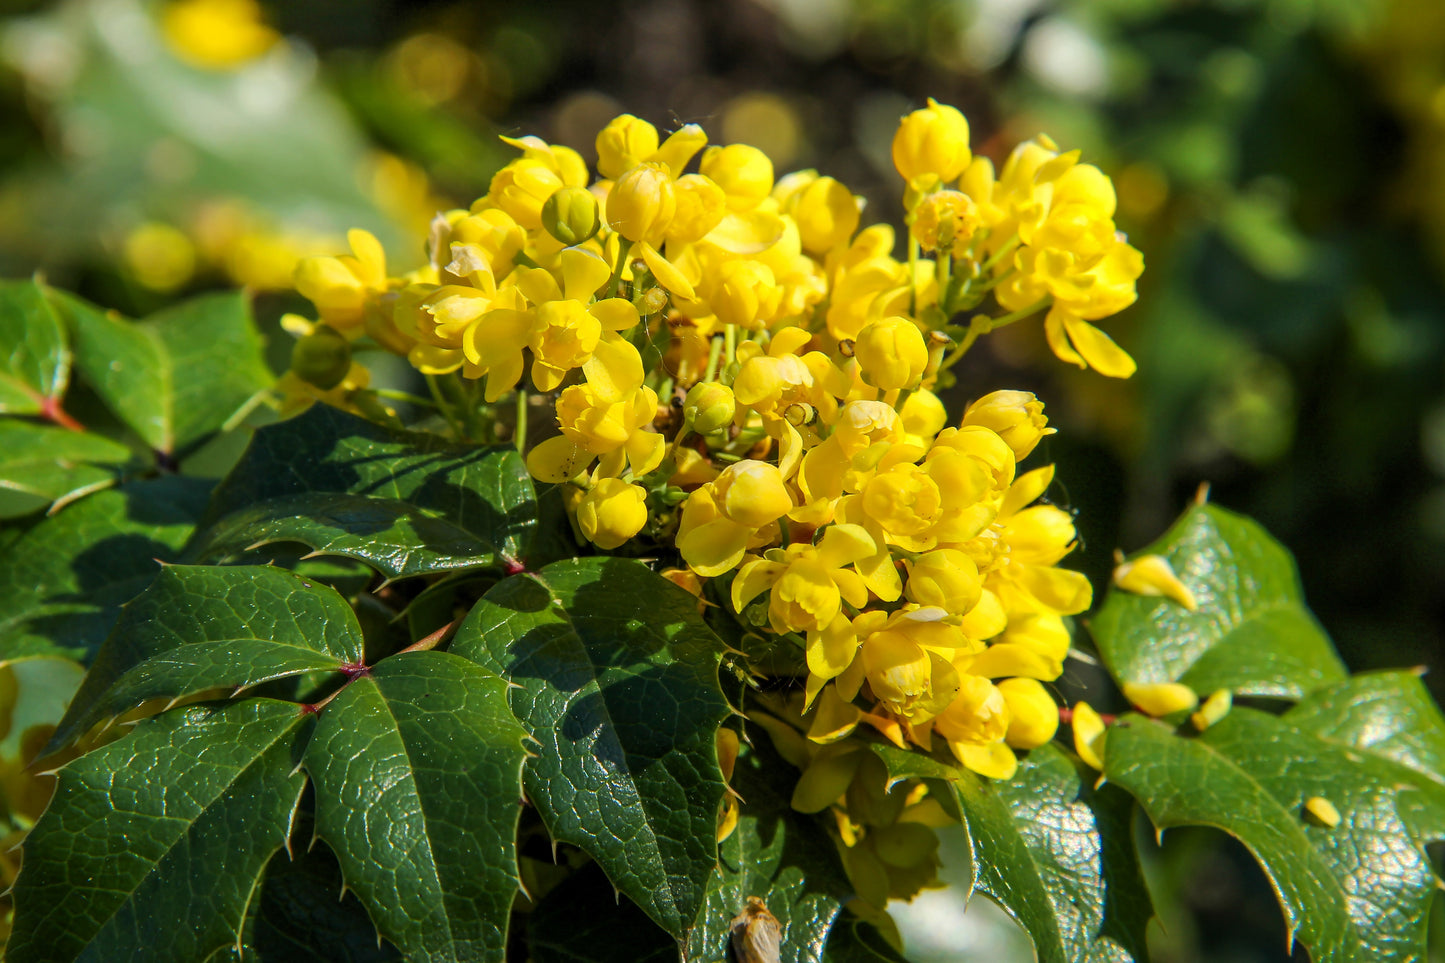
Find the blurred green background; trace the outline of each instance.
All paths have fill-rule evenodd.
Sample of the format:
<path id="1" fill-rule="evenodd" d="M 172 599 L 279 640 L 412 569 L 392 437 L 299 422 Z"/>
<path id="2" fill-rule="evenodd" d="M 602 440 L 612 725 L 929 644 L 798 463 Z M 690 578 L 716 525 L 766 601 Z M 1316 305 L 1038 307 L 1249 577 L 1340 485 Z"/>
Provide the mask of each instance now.
<path id="1" fill-rule="evenodd" d="M 815 166 L 870 198 L 865 218 L 897 220 L 901 185 L 888 159 L 896 119 L 931 96 L 963 109 L 978 151 L 1000 160 L 1017 141 L 1044 131 L 1109 172 L 1120 191 L 1119 224 L 1147 257 L 1139 303 L 1106 326 L 1141 364 L 1126 384 L 1061 368 L 1033 324 L 1005 328 L 972 353 L 960 380 L 971 395 L 1006 386 L 1036 390 L 1061 433 L 1049 441 L 1084 543 L 1075 561 L 1103 586 L 1115 547 L 1133 550 L 1156 537 L 1204 481 L 1214 501 L 1257 518 L 1297 553 L 1308 600 L 1354 669 L 1431 663 L 1436 697 L 1445 695 L 1445 179 L 1445 4 L 1437 0 L 642 0 L 623 3 L 388 2 L 384 0 L 244 0 L 0 2 L 0 276 L 43 275 L 128 314 L 142 314 L 200 290 L 249 284 L 264 324 L 301 305 L 285 289 L 298 256 L 341 251 L 348 226 L 376 231 L 401 270 L 421 262 L 426 221 L 436 210 L 470 202 L 511 154 L 495 134 L 535 134 L 591 154 L 592 135 L 613 115 L 628 110 L 666 128 L 697 121 L 719 142 L 747 141 L 770 152 L 781 171 Z M 1182 830 L 1147 850 L 1162 914 L 1157 961 L 1290 960 L 1274 899 L 1244 850 L 1214 834 Z M 960 922 L 956 893 L 938 893 L 901 912 L 913 959 L 1029 960 L 1027 942 L 998 914 L 977 906 Z M 274 335 L 275 361 L 284 366 L 288 339 Z"/>

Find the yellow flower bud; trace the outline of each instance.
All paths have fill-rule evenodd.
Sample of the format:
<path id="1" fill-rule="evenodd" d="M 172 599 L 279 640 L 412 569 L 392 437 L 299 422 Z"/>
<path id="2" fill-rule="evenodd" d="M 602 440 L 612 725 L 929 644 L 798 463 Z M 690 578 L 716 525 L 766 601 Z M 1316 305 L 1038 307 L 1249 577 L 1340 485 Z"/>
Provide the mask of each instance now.
<path id="1" fill-rule="evenodd" d="M 324 390 L 334 388 L 344 380 L 351 367 L 351 354 L 350 345 L 346 338 L 325 324 L 319 324 L 309 333 L 298 339 L 293 347 L 291 358 L 291 371 L 304 381 Z"/>
<path id="2" fill-rule="evenodd" d="M 728 467 L 712 484 L 715 501 L 725 515 L 731 520 L 752 528 L 760 528 L 775 522 L 794 507 L 780 471 L 776 466 L 755 460 L 742 460 Z"/>
<path id="3" fill-rule="evenodd" d="M 1132 703 L 1150 716 L 1163 717 L 1179 712 L 1192 709 L 1198 705 L 1198 696 L 1192 689 L 1180 683 L 1138 683 L 1126 682 L 1121 686 L 1125 696 Z"/>
<path id="4" fill-rule="evenodd" d="M 904 317 L 894 316 L 871 322 L 863 328 L 854 344 L 854 352 L 865 381 L 872 386 L 886 390 L 916 387 L 928 362 L 928 350 L 921 332 L 915 323 Z"/>
<path id="5" fill-rule="evenodd" d="M 597 169 L 604 178 L 613 179 L 619 178 L 628 170 L 651 157 L 657 151 L 659 144 L 658 133 L 653 125 L 630 114 L 623 114 L 613 119 L 597 136 L 595 144 L 598 155 Z"/>
<path id="6" fill-rule="evenodd" d="M 600 227 L 599 203 L 589 190 L 578 187 L 563 187 L 552 194 L 543 205 L 541 217 L 543 226 L 550 235 L 565 245 L 572 246 L 582 243 L 596 234 Z"/>
<path id="7" fill-rule="evenodd" d="M 672 180 L 665 169 L 657 165 L 643 164 L 629 169 L 613 186 L 607 197 L 606 213 L 609 226 L 631 242 L 644 241 L 654 245 L 660 244 L 676 212 L 676 198 Z"/>
<path id="8" fill-rule="evenodd" d="M 1329 800 L 1319 796 L 1314 796 L 1306 800 L 1304 804 L 1304 815 L 1307 821 L 1324 828 L 1335 828 L 1341 821 L 1341 816 L 1338 810 Z"/>
<path id="9" fill-rule="evenodd" d="M 1050 693 L 1039 681 L 1029 678 L 1009 678 L 995 684 L 1002 694 L 1009 711 L 1009 726 L 1004 740 L 1015 749 L 1031 749 L 1045 744 L 1053 738 L 1059 723 L 1058 707 Z"/>
<path id="10" fill-rule="evenodd" d="M 667 240 L 680 244 L 691 244 L 701 239 L 716 227 L 727 213 L 726 198 L 720 187 L 706 177 L 696 174 L 685 174 L 674 182 L 676 205 L 675 214 L 667 228 Z"/>
<path id="11" fill-rule="evenodd" d="M 987 427 L 1000 436 L 1015 453 L 1016 460 L 1021 461 L 1034 449 L 1042 437 L 1055 433 L 1056 429 L 1048 428 L 1043 404 L 1032 392 L 1013 390 L 994 391 L 974 402 L 964 413 L 962 425 Z"/>
<path id="12" fill-rule="evenodd" d="M 982 224 L 976 203 L 967 195 L 957 191 L 938 191 L 925 196 L 916 209 L 909 232 L 925 251 L 939 250 L 946 252 L 966 246 L 967 241 Z"/>
<path id="13" fill-rule="evenodd" d="M 1113 580 L 1117 586 L 1126 591 L 1147 596 L 1165 596 L 1177 602 L 1190 611 L 1197 611 L 1198 604 L 1193 594 L 1175 574 L 1167 559 L 1152 553 L 1120 564 L 1114 569 Z"/>
<path id="14" fill-rule="evenodd" d="M 1210 695 L 1204 702 L 1197 711 L 1191 714 L 1190 721 L 1198 731 L 1203 731 L 1216 724 L 1228 714 L 1232 707 L 1232 692 L 1228 689 L 1219 689 Z"/>
<path id="15" fill-rule="evenodd" d="M 703 155 L 700 166 L 701 173 L 715 182 L 727 196 L 728 207 L 736 211 L 749 210 L 755 207 L 772 192 L 774 180 L 774 169 L 771 159 L 759 149 L 742 143 L 724 147 L 711 147 Z"/>
<path id="16" fill-rule="evenodd" d="M 848 188 L 831 177 L 818 177 L 797 192 L 790 201 L 791 213 L 797 224 L 801 243 L 804 249 L 815 254 L 823 254 L 847 243 L 857 228 L 860 218 L 857 200 Z"/>
<path id="17" fill-rule="evenodd" d="M 905 587 L 905 594 L 909 600 L 921 605 L 939 607 L 952 614 L 959 615 L 967 613 L 978 603 L 982 592 L 982 581 L 975 563 L 963 552 L 955 549 L 939 549 L 919 556 L 908 565 L 908 580 Z"/>
<path id="18" fill-rule="evenodd" d="M 561 179 L 554 171 L 541 161 L 524 157 L 510 162 L 493 176 L 487 196 L 502 210 L 513 218 L 523 229 L 532 230 L 542 227 L 541 214 L 543 205 L 550 196 L 563 186 Z"/>
<path id="19" fill-rule="evenodd" d="M 577 507 L 577 521 L 582 533 L 590 542 L 605 550 L 617 548 L 639 532 L 647 522 L 646 492 L 640 487 L 615 478 L 607 478 L 601 480 L 583 496 Z"/>
<path id="20" fill-rule="evenodd" d="M 684 401 L 684 416 L 698 434 L 708 434 L 732 423 L 735 411 L 735 401 L 732 390 L 725 385 L 715 382 L 700 382 L 689 390 Z"/>
<path id="21" fill-rule="evenodd" d="M 914 111 L 902 119 L 892 144 L 892 157 L 896 168 L 906 181 L 931 175 L 945 182 L 959 177 L 972 159 L 969 143 L 969 127 L 966 119 L 956 108 L 939 104 L 930 98 L 928 107 Z"/>

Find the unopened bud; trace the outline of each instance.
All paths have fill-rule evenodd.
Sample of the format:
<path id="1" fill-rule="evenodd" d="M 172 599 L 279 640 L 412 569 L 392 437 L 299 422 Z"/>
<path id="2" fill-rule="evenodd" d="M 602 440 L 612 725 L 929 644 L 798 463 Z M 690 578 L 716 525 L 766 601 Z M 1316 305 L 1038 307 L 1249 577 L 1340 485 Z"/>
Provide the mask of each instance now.
<path id="1" fill-rule="evenodd" d="M 715 382 L 700 382 L 689 389 L 683 404 L 684 416 L 697 434 L 709 434 L 731 423 L 735 413 L 735 401 L 733 391 L 725 385 Z"/>
<path id="2" fill-rule="evenodd" d="M 343 381 L 351 366 L 351 349 L 348 340 L 332 328 L 324 324 L 319 324 L 309 333 L 296 341 L 291 355 L 291 370 L 301 379 L 323 390 L 334 388 Z"/>
<path id="3" fill-rule="evenodd" d="M 1048 427 L 1043 405 L 1032 392 L 1014 390 L 1003 390 L 993 392 L 976 401 L 965 411 L 962 421 L 963 425 L 989 428 L 1002 437 L 1014 452 L 1016 460 L 1022 460 L 1032 451 L 1043 437 L 1055 433 L 1055 429 Z"/>
<path id="4" fill-rule="evenodd" d="M 542 208 L 542 225 L 551 236 L 567 246 L 579 244 L 593 237 L 600 228 L 600 218 L 597 200 L 588 190 L 578 187 L 562 187 L 549 196 Z"/>
<path id="5" fill-rule="evenodd" d="M 872 322 L 864 327 L 854 345 L 855 356 L 859 363 L 864 381 L 875 387 L 887 390 L 917 387 L 928 362 L 928 352 L 922 333 L 916 324 L 907 318 L 894 316 Z"/>
<path id="6" fill-rule="evenodd" d="M 1198 705 L 1198 696 L 1187 686 L 1180 683 L 1137 683 L 1125 682 L 1122 686 L 1123 693 L 1130 702 L 1149 715 L 1155 717 L 1162 717 L 1194 708 Z"/>

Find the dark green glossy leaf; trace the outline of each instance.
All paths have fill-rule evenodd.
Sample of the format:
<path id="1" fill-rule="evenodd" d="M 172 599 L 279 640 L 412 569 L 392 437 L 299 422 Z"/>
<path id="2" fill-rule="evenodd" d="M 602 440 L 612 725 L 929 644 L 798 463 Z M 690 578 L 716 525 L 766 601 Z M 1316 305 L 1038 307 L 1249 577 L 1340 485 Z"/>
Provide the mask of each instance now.
<path id="1" fill-rule="evenodd" d="M 1239 693 L 1297 698 L 1314 689 L 1344 678 L 1345 670 L 1326 635 L 1304 605 L 1296 567 L 1288 552 L 1255 522 L 1212 505 L 1194 505 L 1156 542 L 1139 553 L 1163 555 L 1200 605 L 1194 613 L 1173 601 L 1112 589 L 1099 612 L 1091 620 L 1090 629 L 1111 672 L 1119 682 L 1181 682 L 1204 694 L 1226 687 Z"/>
<path id="2" fill-rule="evenodd" d="M 536 498 L 526 467 L 514 449 L 452 445 L 433 435 L 393 431 L 319 403 L 295 418 L 258 430 L 245 455 L 217 490 L 208 520 L 221 526 L 220 539 L 229 546 L 276 538 L 292 538 L 317 548 L 334 541 L 340 553 L 363 559 L 388 574 L 510 564 L 524 555 L 536 524 Z M 310 494 L 355 496 L 347 499 L 305 499 Z M 305 511 L 305 519 L 285 520 L 289 509 Z M 285 499 L 278 506 L 265 504 L 272 499 Z M 225 517 L 244 512 L 236 521 Z M 369 506 L 363 499 L 380 500 Z"/>
<path id="3" fill-rule="evenodd" d="M 54 800 L 25 842 L 24 867 L 15 885 L 15 924 L 5 957 L 13 961 L 144 961 L 160 959 L 198 960 L 237 940 L 250 899 L 267 862 L 286 842 L 305 779 L 297 770 L 298 737 L 307 720 L 294 704 L 254 699 L 220 706 L 198 705 L 177 709 L 140 724 L 128 737 L 75 760 L 61 770 Z"/>
<path id="4" fill-rule="evenodd" d="M 511 708 L 541 747 L 526 768 L 526 790 L 554 839 L 575 844 L 599 862 L 614 884 L 673 936 L 684 940 L 696 919 L 717 860 L 715 812 L 725 789 L 716 758 L 715 733 L 728 708 L 716 679 L 721 645 L 699 616 L 696 598 L 632 560 L 597 557 L 555 562 L 537 573 L 514 576 L 492 588 L 459 628 L 450 649 L 511 680 Z"/>
<path id="5" fill-rule="evenodd" d="M 445 652 L 417 652 L 388 658 L 349 685 L 323 709 L 303 763 L 316 784 L 316 831 L 337 854 L 348 886 L 357 892 L 379 930 L 412 960 L 439 961 L 501 960 L 504 956 L 509 912 L 518 884 L 515 842 L 520 806 L 524 732 L 507 710 L 506 682 L 484 669 Z"/>
<path id="6" fill-rule="evenodd" d="M 161 569 L 156 560 L 175 560 L 204 508 L 211 482 L 177 477 L 133 482 L 89 496 L 56 514 L 33 523 L 0 553 L 0 662 L 43 657 L 89 661 L 115 621 L 120 605 L 142 590 Z"/>
<path id="7" fill-rule="evenodd" d="M 125 606 L 50 744 L 55 749 L 102 721 L 154 698 L 176 699 L 212 688 L 242 689 L 267 681 L 311 671 L 336 671 L 343 665 L 361 661 L 362 635 L 351 607 L 333 588 L 281 569 L 261 566 L 166 566 L 143 593 Z"/>
<path id="8" fill-rule="evenodd" d="M 1130 820 L 1133 805 L 1125 795 L 1108 787 L 1094 791 L 1088 769 L 1052 743 L 1029 752 L 1011 781 L 992 781 L 918 753 L 876 743 L 873 748 L 884 760 L 894 778 L 909 776 L 936 780 L 950 792 L 964 822 L 971 847 L 975 888 L 1001 905 L 1033 939 L 1039 961 L 1116 963 L 1147 958 L 1143 931 L 1153 913 L 1134 848 Z"/>
<path id="9" fill-rule="evenodd" d="M 248 550 L 271 542 L 297 541 L 320 553 L 357 559 L 368 563 L 390 578 L 477 568 L 498 564 L 498 552 L 485 533 L 474 533 L 436 514 L 397 500 L 356 495 L 325 493 L 311 493 L 270 499 L 227 516 L 208 533 L 199 554 L 211 557 Z"/>
<path id="10" fill-rule="evenodd" d="M 36 496 L 46 500 L 68 499 L 86 490 L 104 487 L 117 479 L 120 467 L 132 459 L 132 451 L 123 444 L 89 432 L 78 432 L 15 419 L 0 419 L 0 487 Z"/>
<path id="11" fill-rule="evenodd" d="M 1240 706 L 1197 738 L 1175 733 L 1161 723 L 1132 715 L 1108 731 L 1104 757 L 1107 779 L 1134 794 L 1159 829 L 1181 825 L 1212 825 L 1238 838 L 1259 859 L 1281 899 L 1289 932 L 1306 945 L 1316 963 L 1420 960 L 1426 956 L 1426 923 L 1437 880 L 1425 850 L 1427 842 L 1445 838 L 1445 781 L 1425 746 L 1436 752 L 1445 736 L 1445 723 L 1437 709 L 1426 713 L 1409 674 L 1397 673 L 1346 682 L 1316 693 L 1301 710 L 1279 717 Z M 1317 825 L 1304 819 L 1304 803 L 1315 796 L 1329 801 L 1342 817 L 1337 826 Z M 1403 724 L 1419 729 L 1402 740 L 1395 734 Z M 1361 705 L 1365 691 L 1373 691 L 1373 705 Z M 1404 707 L 1397 717 L 1392 704 Z"/>
<path id="12" fill-rule="evenodd" d="M 0 281 L 0 413 L 34 414 L 41 411 L 44 400 L 57 398 L 64 392 L 68 378 L 70 358 L 63 329 L 44 288 L 32 281 Z"/>
<path id="13" fill-rule="evenodd" d="M 324 844 L 294 855 L 283 852 L 274 856 L 266 870 L 248 918 L 240 952 L 231 949 L 227 959 L 248 963 L 295 963 L 317 961 L 332 963 L 395 963 L 403 958 L 390 943 L 380 943 L 361 903 L 353 893 L 344 891 L 341 873 L 335 857 Z"/>
<path id="14" fill-rule="evenodd" d="M 107 405 L 154 450 L 174 454 L 215 432 L 274 379 L 263 361 L 262 342 L 252 323 L 248 296 L 241 292 L 201 296 L 136 323 L 101 311 L 71 295 L 56 295 L 74 334 L 76 367 Z"/>
<path id="15" fill-rule="evenodd" d="M 854 891 L 838 858 L 835 844 L 813 816 L 797 813 L 789 805 L 797 773 L 773 752 L 766 736 L 759 732 L 755 748 L 745 749 L 736 763 L 731 784 L 741 799 L 738 826 L 719 846 L 719 864 L 707 888 L 705 902 L 686 949 L 689 961 L 726 960 L 731 924 L 752 896 L 760 898 L 783 927 L 782 963 L 817 963 L 844 904 Z"/>

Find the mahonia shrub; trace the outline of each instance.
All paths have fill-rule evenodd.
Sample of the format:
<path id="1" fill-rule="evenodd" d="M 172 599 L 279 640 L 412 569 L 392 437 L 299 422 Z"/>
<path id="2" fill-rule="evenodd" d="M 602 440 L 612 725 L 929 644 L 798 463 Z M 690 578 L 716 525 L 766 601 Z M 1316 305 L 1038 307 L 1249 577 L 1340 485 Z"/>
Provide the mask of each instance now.
<path id="1" fill-rule="evenodd" d="M 317 316 L 283 319 L 295 339 L 291 370 L 270 386 L 242 298 L 214 296 L 132 323 L 31 281 L 0 288 L 9 468 L 58 511 L 22 524 L 7 544 L 4 661 L 71 658 L 89 669 L 64 718 L 29 741 L 59 771 L 52 800 L 11 808 L 22 857 L 8 959 L 737 960 L 741 963 L 902 958 L 886 905 L 938 885 L 938 829 L 960 825 L 970 845 L 970 884 L 1018 919 L 1043 961 L 1144 960 L 1151 909 L 1131 825 L 1213 825 L 1240 838 L 1270 873 L 1290 930 L 1318 961 L 1420 959 L 1436 878 L 1424 846 L 1445 835 L 1445 723 L 1413 671 L 1349 676 L 1303 603 L 1292 559 L 1255 524 L 1198 499 L 1159 542 L 1120 564 L 1090 627 L 1098 656 L 1135 710 L 1117 717 L 1059 703 L 1054 684 L 1077 645 L 1073 620 L 1094 604 L 1089 580 L 1062 565 L 1077 543 L 1073 514 L 1048 500 L 1055 473 L 1035 452 L 1053 430 L 1033 393 L 955 380 L 955 368 L 980 338 L 1005 325 L 1039 322 L 1054 356 L 1109 377 L 1130 377 L 1135 362 L 1096 325 L 1132 303 L 1144 261 L 1116 227 L 1110 178 L 1043 137 L 1017 146 L 1000 168 L 971 153 L 964 115 L 934 102 L 902 119 L 892 145 L 908 236 L 861 222 L 861 199 L 826 173 L 776 174 L 768 157 L 748 145 L 711 146 L 695 124 L 666 135 L 626 114 L 598 133 L 595 176 L 576 152 L 529 136 L 472 207 L 437 215 L 424 268 L 395 277 L 376 238 L 353 230 L 350 255 L 303 260 L 295 281 Z M 171 470 L 266 397 L 280 409 L 216 486 Z M 127 431 L 131 446 L 83 428 L 61 405 L 72 367 Z M 428 384 L 427 396 L 370 388 L 364 351 L 404 356 Z"/>

